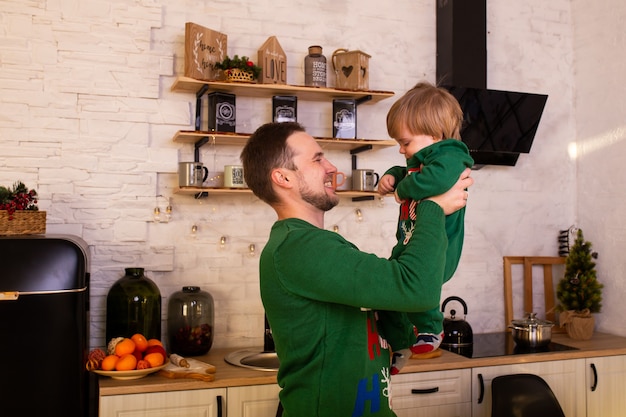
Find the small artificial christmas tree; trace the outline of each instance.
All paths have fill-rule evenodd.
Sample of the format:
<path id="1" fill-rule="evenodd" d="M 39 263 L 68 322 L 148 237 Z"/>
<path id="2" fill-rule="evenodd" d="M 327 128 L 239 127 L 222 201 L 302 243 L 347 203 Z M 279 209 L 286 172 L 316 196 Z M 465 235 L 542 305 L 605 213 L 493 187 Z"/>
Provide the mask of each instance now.
<path id="1" fill-rule="evenodd" d="M 586 309 L 593 313 L 599 312 L 601 308 L 602 295 L 601 292 L 603 285 L 596 279 L 595 263 L 592 259 L 597 258 L 597 253 L 591 251 L 591 243 L 584 240 L 582 229 L 578 229 L 577 233 L 577 237 L 566 260 L 565 272 L 564 276 L 558 284 L 557 289 L 557 296 L 562 305 L 559 306 L 560 311 L 572 310 L 580 312 Z"/>
<path id="2" fill-rule="evenodd" d="M 595 262 L 592 260 L 597 258 L 597 253 L 591 251 L 591 243 L 584 240 L 582 229 L 578 229 L 576 239 L 567 257 L 564 276 L 557 285 L 557 297 L 560 302 L 557 309 L 562 312 L 559 317 L 560 324 L 565 326 L 570 337 L 581 339 L 589 339 L 593 331 L 594 321 L 588 321 L 583 325 L 588 328 L 584 330 L 572 328 L 578 326 L 575 319 L 593 319 L 592 313 L 596 313 L 601 310 L 602 292 L 603 285 L 596 278 Z"/>

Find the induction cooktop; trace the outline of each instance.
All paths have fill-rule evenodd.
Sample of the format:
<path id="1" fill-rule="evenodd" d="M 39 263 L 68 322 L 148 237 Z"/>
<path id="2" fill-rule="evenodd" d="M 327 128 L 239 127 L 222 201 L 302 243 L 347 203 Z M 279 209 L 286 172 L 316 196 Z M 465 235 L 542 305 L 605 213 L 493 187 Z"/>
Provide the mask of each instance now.
<path id="1" fill-rule="evenodd" d="M 517 345 L 514 341 L 511 332 L 499 332 L 495 333 L 473 334 L 473 344 L 465 346 L 442 346 L 443 349 L 471 358 L 495 357 L 519 354 L 540 353 L 562 351 L 573 350 L 577 350 L 577 348 L 553 342 L 545 346 L 534 348 L 522 347 Z"/>

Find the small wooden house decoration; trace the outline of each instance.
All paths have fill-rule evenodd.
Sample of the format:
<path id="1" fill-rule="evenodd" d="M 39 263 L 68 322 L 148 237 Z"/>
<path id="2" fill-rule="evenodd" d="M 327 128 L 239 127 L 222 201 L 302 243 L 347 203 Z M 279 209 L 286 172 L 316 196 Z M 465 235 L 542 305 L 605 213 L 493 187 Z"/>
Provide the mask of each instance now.
<path id="1" fill-rule="evenodd" d="M 352 90 L 369 90 L 369 59 L 371 56 L 359 50 L 349 51 L 346 49 L 337 49 L 332 56 L 332 63 L 336 76 L 336 88 Z"/>
<path id="2" fill-rule="evenodd" d="M 219 72 L 214 68 L 214 64 L 221 61 L 225 58 L 227 51 L 227 35 L 204 27 L 188 21 L 185 25 L 185 45 L 184 76 L 205 81 L 212 81 L 218 78 Z"/>
<path id="3" fill-rule="evenodd" d="M 258 65 L 262 67 L 262 71 L 257 83 L 262 84 L 286 84 L 287 76 L 287 64 L 286 55 L 280 44 L 275 36 L 270 36 L 258 51 Z"/>

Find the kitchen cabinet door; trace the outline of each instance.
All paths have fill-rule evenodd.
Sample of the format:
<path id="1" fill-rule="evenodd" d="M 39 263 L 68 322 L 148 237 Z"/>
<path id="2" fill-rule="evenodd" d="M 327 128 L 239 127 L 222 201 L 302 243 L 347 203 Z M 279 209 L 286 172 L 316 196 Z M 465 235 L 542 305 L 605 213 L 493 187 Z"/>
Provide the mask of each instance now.
<path id="1" fill-rule="evenodd" d="M 392 408 L 398 417 L 466 417 L 471 415 L 471 369 L 460 369 L 458 370 L 400 374 L 392 376 Z"/>
<path id="2" fill-rule="evenodd" d="M 587 403 L 587 417 L 620 417 L 624 415 L 626 408 L 626 356 L 615 356 L 599 357 L 586 359 Z"/>
<path id="3" fill-rule="evenodd" d="M 262 385 L 235 387 L 228 388 L 227 413 L 228 417 L 275 417 L 277 412 L 279 401 L 278 394 L 280 390 L 280 386 L 273 384 L 268 385 Z"/>
<path id="4" fill-rule="evenodd" d="M 491 382 L 496 376 L 523 373 L 535 374 L 543 378 L 551 388 L 559 402 L 566 416 L 571 417 L 584 417 L 586 413 L 586 405 L 584 388 L 585 374 L 585 359 L 581 359 L 541 362 L 472 368 L 472 417 L 491 417 Z"/>
<path id="5" fill-rule="evenodd" d="M 175 391 L 150 393 L 106 396 L 100 396 L 100 417 L 117 417 L 121 416 L 146 417 L 222 417 L 226 414 L 222 410 L 226 397 L 226 389 L 203 389 L 199 390 Z"/>

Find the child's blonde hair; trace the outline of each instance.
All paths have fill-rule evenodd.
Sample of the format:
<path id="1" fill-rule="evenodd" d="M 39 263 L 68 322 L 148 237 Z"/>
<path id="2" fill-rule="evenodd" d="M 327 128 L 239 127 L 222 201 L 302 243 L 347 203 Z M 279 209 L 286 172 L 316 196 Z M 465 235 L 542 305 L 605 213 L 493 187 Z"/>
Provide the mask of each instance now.
<path id="1" fill-rule="evenodd" d="M 436 140 L 451 138 L 461 140 L 460 131 L 463 120 L 463 113 L 459 103 L 453 95 L 443 88 L 435 86 L 427 82 L 420 82 L 394 103 L 387 114 L 387 128 L 389 136 L 396 139 L 400 137 L 402 129 L 406 128 L 412 135 L 432 135 Z"/>

